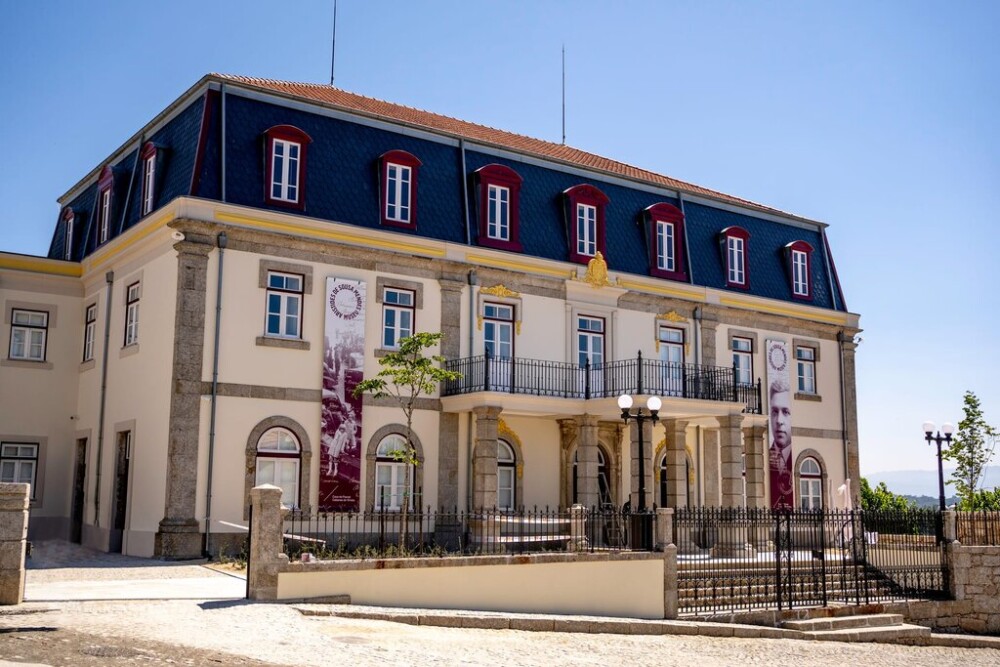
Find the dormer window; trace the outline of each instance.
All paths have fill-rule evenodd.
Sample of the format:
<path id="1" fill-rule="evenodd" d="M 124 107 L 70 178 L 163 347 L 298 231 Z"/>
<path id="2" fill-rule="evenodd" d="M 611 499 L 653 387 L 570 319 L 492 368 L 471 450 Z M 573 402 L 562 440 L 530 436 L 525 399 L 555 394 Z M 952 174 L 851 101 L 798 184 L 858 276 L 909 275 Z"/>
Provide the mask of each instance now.
<path id="1" fill-rule="evenodd" d="M 72 208 L 66 208 L 63 213 L 62 217 L 63 227 L 63 253 L 64 259 L 71 261 L 73 257 L 73 249 L 74 221 L 75 215 Z"/>
<path id="2" fill-rule="evenodd" d="M 155 206 L 156 194 L 156 188 L 157 146 L 151 142 L 147 142 L 143 148 L 140 155 L 142 166 L 142 184 L 141 215 L 144 216 L 152 212 Z"/>
<path id="3" fill-rule="evenodd" d="M 98 245 L 103 244 L 109 240 L 111 231 L 112 198 L 113 182 L 113 173 L 110 166 L 106 166 L 102 172 L 98 185 L 97 208 L 98 232 Z"/>
<path id="4" fill-rule="evenodd" d="M 519 239 L 519 195 L 522 179 L 514 170 L 499 164 L 490 164 L 476 171 L 479 189 L 479 244 L 483 246 L 516 252 L 520 252 L 522 248 Z"/>
<path id="5" fill-rule="evenodd" d="M 265 180 L 266 191 L 265 203 L 304 210 L 305 194 L 305 169 L 307 148 L 312 139 L 300 129 L 287 125 L 271 127 L 265 134 L 265 154 L 267 158 Z"/>
<path id="6" fill-rule="evenodd" d="M 584 184 L 572 187 L 564 192 L 567 199 L 569 222 L 569 261 L 586 264 L 600 251 L 605 255 L 605 208 L 610 200 L 603 192 L 591 185 Z"/>
<path id="7" fill-rule="evenodd" d="M 723 230 L 720 234 L 726 277 L 726 286 L 741 289 L 749 289 L 750 284 L 749 279 L 748 250 L 749 232 L 741 227 L 731 226 Z"/>
<path id="8" fill-rule="evenodd" d="M 804 241 L 796 241 L 785 246 L 786 259 L 793 298 L 801 300 L 811 300 L 813 295 L 811 281 L 811 255 L 814 247 Z"/>
<path id="9" fill-rule="evenodd" d="M 422 163 L 419 159 L 406 151 L 394 150 L 383 154 L 380 159 L 381 215 L 382 225 L 412 229 L 416 226 L 417 182 L 418 170 Z"/>
<path id="10" fill-rule="evenodd" d="M 659 203 L 649 207 L 644 210 L 650 256 L 650 275 L 675 280 L 686 281 L 687 277 L 684 252 L 684 214 L 676 207 L 666 203 Z"/>

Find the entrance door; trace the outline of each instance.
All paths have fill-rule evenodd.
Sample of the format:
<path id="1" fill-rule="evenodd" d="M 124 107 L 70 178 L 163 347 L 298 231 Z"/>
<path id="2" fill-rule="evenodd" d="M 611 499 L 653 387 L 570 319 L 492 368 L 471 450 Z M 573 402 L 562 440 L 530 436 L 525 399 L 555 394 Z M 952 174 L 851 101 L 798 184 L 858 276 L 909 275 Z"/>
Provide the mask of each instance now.
<path id="1" fill-rule="evenodd" d="M 87 438 L 77 440 L 76 444 L 71 519 L 71 541 L 78 544 L 82 542 L 82 530 L 84 514 L 86 471 L 86 460 Z"/>
<path id="2" fill-rule="evenodd" d="M 109 550 L 111 552 L 121 553 L 123 549 L 123 537 L 127 518 L 129 491 L 128 486 L 131 449 L 131 431 L 127 431 L 118 433 L 117 442 L 116 469 L 112 513 Z"/>
<path id="3" fill-rule="evenodd" d="M 582 395 L 584 393 L 589 379 L 589 387 L 591 397 L 601 396 L 604 390 L 603 373 L 603 365 L 605 354 L 605 322 L 603 318 L 587 316 L 578 316 L 577 321 L 577 341 L 578 363 L 581 368 L 585 368 L 589 365 L 589 378 L 580 375 L 584 385 L 580 387 Z"/>
<path id="4" fill-rule="evenodd" d="M 503 304 L 485 303 L 484 308 L 483 328 L 484 332 L 484 346 L 490 358 L 489 365 L 489 390 L 512 392 L 513 336 L 514 330 L 513 325 L 514 315 L 513 306 Z"/>

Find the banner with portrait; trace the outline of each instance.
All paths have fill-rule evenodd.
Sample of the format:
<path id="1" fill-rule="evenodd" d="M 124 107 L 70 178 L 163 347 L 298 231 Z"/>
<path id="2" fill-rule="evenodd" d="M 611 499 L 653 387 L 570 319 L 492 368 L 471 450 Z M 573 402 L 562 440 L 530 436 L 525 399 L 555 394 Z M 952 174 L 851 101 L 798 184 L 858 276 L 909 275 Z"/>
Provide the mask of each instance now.
<path id="1" fill-rule="evenodd" d="M 767 339 L 766 344 L 766 360 L 767 400 L 769 420 L 769 476 L 771 508 L 794 508 L 794 502 L 792 464 L 792 430 L 791 419 L 792 393 L 790 383 L 790 365 L 787 342 Z"/>
<path id="2" fill-rule="evenodd" d="M 358 511 L 360 507 L 360 473 L 362 399 L 353 397 L 353 390 L 363 378 L 364 360 L 366 287 L 364 282 L 330 277 L 326 283 L 324 352 L 323 361 L 319 491 L 318 511 Z"/>

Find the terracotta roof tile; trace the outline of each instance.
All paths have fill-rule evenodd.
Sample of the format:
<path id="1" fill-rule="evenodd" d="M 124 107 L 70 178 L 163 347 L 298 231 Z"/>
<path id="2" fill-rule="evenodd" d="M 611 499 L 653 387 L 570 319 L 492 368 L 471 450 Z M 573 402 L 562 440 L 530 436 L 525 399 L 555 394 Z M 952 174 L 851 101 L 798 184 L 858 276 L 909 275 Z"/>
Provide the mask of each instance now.
<path id="1" fill-rule="evenodd" d="M 309 100 L 344 110 L 400 122 L 465 139 L 538 157 L 546 158 L 676 190 L 689 194 L 699 195 L 760 211 L 782 215 L 792 215 L 778 209 L 658 174 L 654 172 L 568 146 L 526 136 L 348 92 L 325 84 L 301 83 L 225 74 L 212 74 L 218 79 L 244 86 Z"/>

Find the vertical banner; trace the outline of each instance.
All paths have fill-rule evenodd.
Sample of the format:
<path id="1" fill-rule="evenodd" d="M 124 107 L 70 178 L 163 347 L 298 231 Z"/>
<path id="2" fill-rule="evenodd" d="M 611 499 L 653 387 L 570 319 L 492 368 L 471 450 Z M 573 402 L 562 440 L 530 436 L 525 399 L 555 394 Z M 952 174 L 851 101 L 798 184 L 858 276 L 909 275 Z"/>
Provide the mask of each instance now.
<path id="1" fill-rule="evenodd" d="M 792 444 L 790 370 L 787 345 L 785 341 L 766 340 L 766 362 L 770 444 L 769 451 L 769 472 L 771 508 L 794 508 L 792 464 Z"/>
<path id="2" fill-rule="evenodd" d="M 362 400 L 353 396 L 353 390 L 363 377 L 366 287 L 364 282 L 327 277 L 325 307 L 325 341 L 324 345 L 319 493 L 318 511 L 358 511 L 360 507 L 360 467 Z"/>

